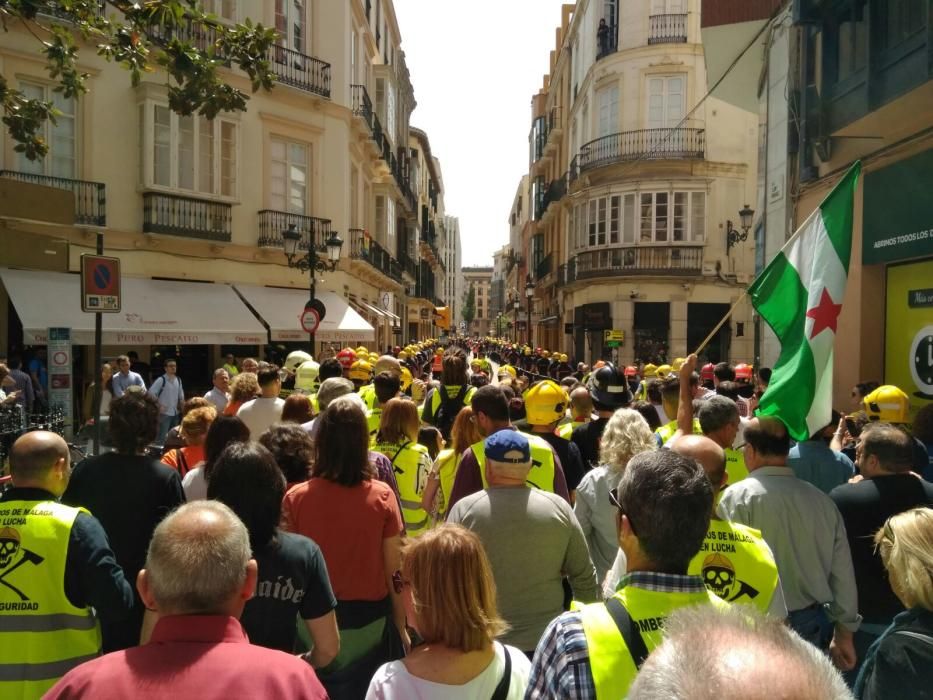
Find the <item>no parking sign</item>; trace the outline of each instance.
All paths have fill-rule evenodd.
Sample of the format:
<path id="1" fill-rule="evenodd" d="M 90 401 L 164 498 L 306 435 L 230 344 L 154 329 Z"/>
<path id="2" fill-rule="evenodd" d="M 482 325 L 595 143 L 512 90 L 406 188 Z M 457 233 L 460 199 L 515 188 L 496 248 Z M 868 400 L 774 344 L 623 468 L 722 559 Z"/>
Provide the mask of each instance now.
<path id="1" fill-rule="evenodd" d="M 81 284 L 82 292 L 81 303 L 82 311 L 89 312 L 115 313 L 121 311 L 120 258 L 83 254 L 81 258 Z"/>

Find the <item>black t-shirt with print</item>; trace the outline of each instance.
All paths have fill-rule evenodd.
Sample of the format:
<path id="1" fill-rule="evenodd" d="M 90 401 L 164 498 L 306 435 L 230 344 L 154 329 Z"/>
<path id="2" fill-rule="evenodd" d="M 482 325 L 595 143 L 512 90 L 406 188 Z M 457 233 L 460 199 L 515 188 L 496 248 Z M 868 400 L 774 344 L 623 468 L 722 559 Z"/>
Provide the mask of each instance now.
<path id="1" fill-rule="evenodd" d="M 297 618 L 308 620 L 323 616 L 335 608 L 336 603 L 321 550 L 315 542 L 304 536 L 278 531 L 275 543 L 266 547 L 255 555 L 258 566 L 258 579 L 256 593 L 247 603 L 240 619 L 251 643 L 291 653 L 295 647 Z"/>

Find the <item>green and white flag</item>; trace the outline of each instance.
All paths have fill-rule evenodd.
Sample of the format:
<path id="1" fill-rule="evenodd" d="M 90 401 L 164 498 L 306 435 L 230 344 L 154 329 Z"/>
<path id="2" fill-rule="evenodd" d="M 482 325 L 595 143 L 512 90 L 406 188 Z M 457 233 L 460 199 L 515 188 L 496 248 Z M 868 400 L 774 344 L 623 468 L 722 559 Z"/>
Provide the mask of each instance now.
<path id="1" fill-rule="evenodd" d="M 861 167 L 857 161 L 832 191 L 749 287 L 748 293 L 757 311 L 773 330 L 781 343 L 781 351 L 766 392 L 761 399 L 757 415 L 776 417 L 784 422 L 791 436 L 798 441 L 805 440 L 830 422 L 832 407 L 833 357 L 837 326 L 846 284 L 851 250 L 854 195 Z"/>

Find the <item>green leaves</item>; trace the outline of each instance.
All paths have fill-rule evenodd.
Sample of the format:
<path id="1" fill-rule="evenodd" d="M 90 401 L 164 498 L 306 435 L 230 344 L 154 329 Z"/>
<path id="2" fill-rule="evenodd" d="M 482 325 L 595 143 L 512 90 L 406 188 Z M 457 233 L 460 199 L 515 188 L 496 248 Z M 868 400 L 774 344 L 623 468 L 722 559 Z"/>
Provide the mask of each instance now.
<path id="1" fill-rule="evenodd" d="M 143 75 L 160 68 L 166 73 L 170 109 L 184 115 L 196 113 L 212 118 L 222 112 L 246 111 L 249 95 L 225 81 L 220 69 L 238 69 L 248 77 L 252 92 L 271 89 L 275 81 L 267 56 L 277 37 L 275 30 L 248 20 L 230 27 L 204 12 L 197 0 L 106 0 L 0 0 L 0 22 L 4 32 L 23 27 L 34 36 L 45 59 L 47 76 L 57 83 L 54 89 L 67 98 L 77 98 L 87 92 L 89 75 L 77 69 L 81 51 L 95 51 L 98 55 L 129 70 L 132 86 L 138 86 Z M 15 150 L 32 160 L 45 156 L 49 148 L 42 138 L 44 122 L 55 119 L 55 111 L 50 103 L 27 99 L 20 91 L 9 88 L 6 80 L 0 74 L 0 98 L 3 123 L 16 143 Z"/>

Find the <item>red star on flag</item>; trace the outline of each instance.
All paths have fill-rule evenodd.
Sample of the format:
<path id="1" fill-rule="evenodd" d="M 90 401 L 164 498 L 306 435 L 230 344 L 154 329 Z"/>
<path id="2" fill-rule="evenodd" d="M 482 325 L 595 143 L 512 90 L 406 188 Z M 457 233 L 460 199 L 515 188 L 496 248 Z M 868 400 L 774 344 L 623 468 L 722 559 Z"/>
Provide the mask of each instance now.
<path id="1" fill-rule="evenodd" d="M 820 301 L 816 307 L 809 309 L 806 313 L 806 317 L 814 319 L 814 323 L 809 337 L 812 339 L 825 329 L 831 329 L 835 335 L 837 328 L 838 317 L 841 311 L 842 304 L 834 304 L 828 290 L 824 287 L 821 293 Z"/>

